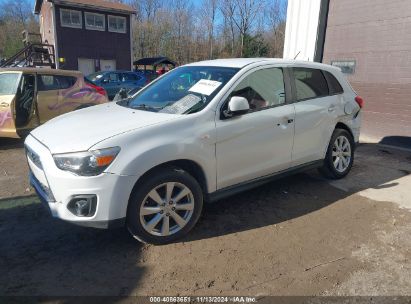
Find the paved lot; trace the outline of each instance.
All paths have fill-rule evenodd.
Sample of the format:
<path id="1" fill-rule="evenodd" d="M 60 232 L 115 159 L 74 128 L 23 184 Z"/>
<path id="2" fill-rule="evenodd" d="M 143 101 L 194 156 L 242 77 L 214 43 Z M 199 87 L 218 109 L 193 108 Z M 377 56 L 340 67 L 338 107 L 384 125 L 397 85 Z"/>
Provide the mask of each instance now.
<path id="1" fill-rule="evenodd" d="M 21 142 L 1 140 L 0 148 L 0 295 L 226 295 L 411 295 L 411 153 L 382 148 L 373 144 L 364 144 L 358 148 L 356 161 L 351 174 L 344 180 L 332 182 L 323 179 L 314 171 L 277 181 L 208 206 L 198 225 L 188 237 L 180 242 L 165 246 L 142 245 L 130 238 L 125 230 L 103 231 L 78 227 L 50 218 L 35 197 L 23 197 L 31 194 L 26 179 L 27 169 Z"/>

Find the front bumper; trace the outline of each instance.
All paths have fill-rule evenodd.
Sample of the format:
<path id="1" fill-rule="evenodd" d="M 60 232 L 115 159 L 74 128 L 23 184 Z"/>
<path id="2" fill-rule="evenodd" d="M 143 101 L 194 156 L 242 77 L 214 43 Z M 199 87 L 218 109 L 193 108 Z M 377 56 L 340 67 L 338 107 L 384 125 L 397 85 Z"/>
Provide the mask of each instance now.
<path id="1" fill-rule="evenodd" d="M 110 228 L 124 225 L 127 212 L 128 201 L 132 190 L 137 179 L 135 176 L 124 176 L 107 173 L 103 173 L 97 176 L 84 177 L 75 175 L 69 172 L 63 171 L 56 167 L 51 153 L 46 147 L 32 136 L 28 136 L 25 143 L 28 151 L 35 154 L 40 159 L 33 161 L 29 156 L 27 159 L 30 170 L 30 182 L 44 205 L 49 209 L 52 216 L 79 225 L 98 228 Z M 79 195 L 95 195 L 97 198 L 97 204 L 95 213 L 89 217 L 81 217 L 74 214 L 66 207 L 72 199 Z"/>

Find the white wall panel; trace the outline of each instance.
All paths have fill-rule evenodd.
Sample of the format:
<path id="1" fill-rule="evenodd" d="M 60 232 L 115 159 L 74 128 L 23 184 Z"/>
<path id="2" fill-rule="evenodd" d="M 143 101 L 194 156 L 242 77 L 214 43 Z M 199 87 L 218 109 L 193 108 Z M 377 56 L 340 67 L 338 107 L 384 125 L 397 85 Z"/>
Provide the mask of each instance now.
<path id="1" fill-rule="evenodd" d="M 283 57 L 287 59 L 293 59 L 298 53 L 297 60 L 304 60 L 313 61 L 314 57 L 317 38 L 317 34 L 319 19 L 319 15 L 321 3 L 321 0 L 288 0 L 287 17 L 284 51 Z"/>

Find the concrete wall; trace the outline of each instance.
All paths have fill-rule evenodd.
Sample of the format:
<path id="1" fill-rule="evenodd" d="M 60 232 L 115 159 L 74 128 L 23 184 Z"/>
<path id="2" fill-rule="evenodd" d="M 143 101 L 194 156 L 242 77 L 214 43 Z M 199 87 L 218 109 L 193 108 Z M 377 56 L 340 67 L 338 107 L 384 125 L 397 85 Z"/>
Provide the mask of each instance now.
<path id="1" fill-rule="evenodd" d="M 397 0 L 330 0 L 328 20 L 325 43 L 323 62 L 329 64 L 333 60 L 356 60 L 356 69 L 354 74 L 347 76 L 357 93 L 363 97 L 366 103 L 363 130 L 371 137 L 378 138 L 391 135 L 402 135 L 411 136 L 411 1 Z"/>
<path id="2" fill-rule="evenodd" d="M 313 61 L 315 52 L 317 37 L 321 0 L 288 0 L 287 18 L 285 38 L 284 53 L 283 57 L 287 59 L 293 59 L 298 53 L 297 60 L 304 60 Z"/>

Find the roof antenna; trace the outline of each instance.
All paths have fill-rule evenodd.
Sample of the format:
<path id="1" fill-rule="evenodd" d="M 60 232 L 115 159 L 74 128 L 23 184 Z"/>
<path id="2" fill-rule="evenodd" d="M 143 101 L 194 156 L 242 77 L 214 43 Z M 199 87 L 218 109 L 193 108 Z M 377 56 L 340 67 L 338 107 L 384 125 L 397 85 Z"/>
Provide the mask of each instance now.
<path id="1" fill-rule="evenodd" d="M 295 55 L 294 60 L 296 60 L 296 59 L 300 53 L 302 51 L 300 51 Z"/>

